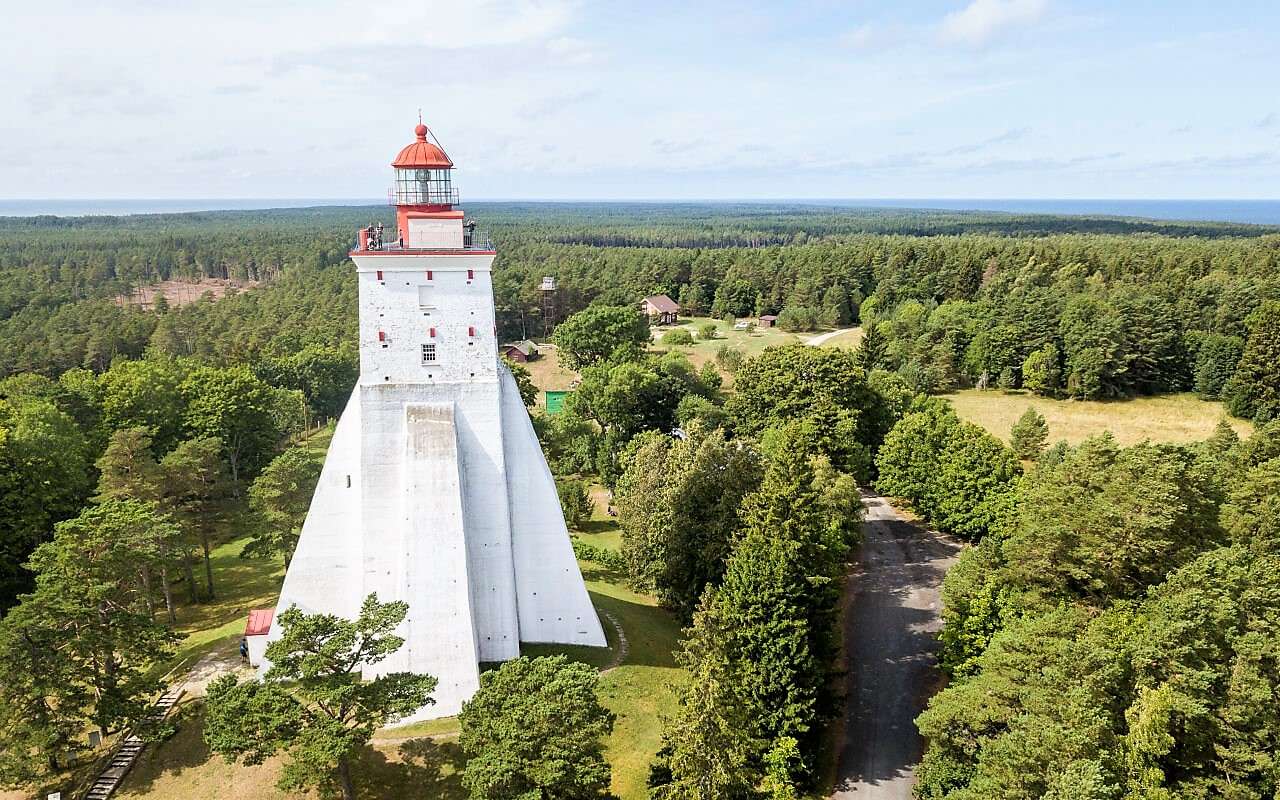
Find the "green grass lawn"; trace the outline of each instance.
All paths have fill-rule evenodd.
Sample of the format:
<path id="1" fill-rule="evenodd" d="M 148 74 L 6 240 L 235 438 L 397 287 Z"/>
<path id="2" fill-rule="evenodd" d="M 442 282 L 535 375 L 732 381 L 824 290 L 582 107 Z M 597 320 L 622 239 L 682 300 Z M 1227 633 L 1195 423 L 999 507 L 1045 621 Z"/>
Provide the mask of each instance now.
<path id="1" fill-rule="evenodd" d="M 750 332 L 734 330 L 723 321 L 709 318 L 697 317 L 686 319 L 677 326 L 653 327 L 654 344 L 651 349 L 661 352 L 674 350 L 685 353 L 698 368 L 708 361 L 714 361 L 716 352 L 724 345 L 740 351 L 747 357 L 756 356 L 767 347 L 803 342 L 814 334 L 797 335 L 777 328 L 757 329 Z M 662 343 L 662 335 L 674 327 L 684 327 L 694 334 L 694 344 L 687 346 L 673 346 Z M 698 328 L 707 323 L 717 324 L 717 338 L 708 341 L 698 338 Z"/>
<path id="2" fill-rule="evenodd" d="M 845 331 L 824 341 L 821 346 L 833 347 L 843 349 L 856 349 L 860 343 L 863 337 L 863 331 L 860 327 Z"/>
<path id="3" fill-rule="evenodd" d="M 1023 393 L 969 389 L 945 395 L 961 417 L 979 425 L 1007 442 L 1012 426 L 1030 405 L 1044 416 L 1049 426 L 1049 443 L 1065 440 L 1072 444 L 1109 430 L 1121 445 L 1130 445 L 1146 440 L 1166 442 L 1186 442 L 1204 439 L 1211 435 L 1219 420 L 1226 418 L 1243 437 L 1253 430 L 1249 422 L 1228 418 L 1220 403 L 1204 401 L 1189 393 L 1111 401 L 1056 400 Z"/>

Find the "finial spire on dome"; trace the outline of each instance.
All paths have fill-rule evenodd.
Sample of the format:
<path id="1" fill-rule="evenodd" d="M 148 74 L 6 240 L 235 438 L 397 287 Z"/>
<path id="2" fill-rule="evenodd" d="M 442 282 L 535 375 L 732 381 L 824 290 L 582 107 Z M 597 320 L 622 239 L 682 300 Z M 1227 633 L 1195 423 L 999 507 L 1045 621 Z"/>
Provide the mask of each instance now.
<path id="1" fill-rule="evenodd" d="M 392 165 L 397 168 L 430 169 L 447 169 L 452 168 L 453 164 L 438 143 L 429 141 L 430 130 L 421 120 L 421 109 L 419 109 L 419 122 L 415 128 L 416 141 L 402 149 Z"/>

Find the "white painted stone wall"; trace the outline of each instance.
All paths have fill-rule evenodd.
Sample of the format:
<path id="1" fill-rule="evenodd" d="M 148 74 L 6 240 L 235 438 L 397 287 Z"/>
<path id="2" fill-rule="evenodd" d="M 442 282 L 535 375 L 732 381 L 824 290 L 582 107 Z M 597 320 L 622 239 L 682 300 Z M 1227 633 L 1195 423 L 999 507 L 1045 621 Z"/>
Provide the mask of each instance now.
<path id="1" fill-rule="evenodd" d="M 459 249 L 463 247 L 464 235 L 461 219 L 447 219 L 411 217 L 408 219 L 409 235 L 408 246 L 416 248 L 446 248 Z"/>
<path id="2" fill-rule="evenodd" d="M 265 652 L 268 638 L 266 634 L 259 634 L 245 637 L 247 648 L 247 658 L 250 666 L 257 667 L 262 664 L 265 658 Z"/>
<path id="3" fill-rule="evenodd" d="M 481 378 L 496 380 L 496 341 L 491 279 L 492 255 L 384 255 L 353 256 L 358 269 L 360 318 L 361 385 L 455 382 Z M 435 342 L 439 359 L 437 365 L 422 364 L 421 345 Z M 429 290 L 431 307 L 420 307 L 420 288 Z"/>
<path id="4" fill-rule="evenodd" d="M 520 639 L 529 642 L 565 643 L 604 647 L 607 643 L 600 621 L 588 594 L 572 548 L 553 478 L 512 375 L 502 366 L 503 440 L 506 452 L 507 476 L 506 484 L 512 516 L 511 536 L 515 566 Z"/>
<path id="5" fill-rule="evenodd" d="M 279 639 L 277 621 L 281 612 L 295 605 L 308 614 L 329 613 L 348 618 L 357 616 L 362 598 L 362 509 L 360 501 L 360 447 L 362 434 L 359 393 L 356 388 L 338 423 L 292 559 L 284 580 L 269 636 L 271 640 Z"/>

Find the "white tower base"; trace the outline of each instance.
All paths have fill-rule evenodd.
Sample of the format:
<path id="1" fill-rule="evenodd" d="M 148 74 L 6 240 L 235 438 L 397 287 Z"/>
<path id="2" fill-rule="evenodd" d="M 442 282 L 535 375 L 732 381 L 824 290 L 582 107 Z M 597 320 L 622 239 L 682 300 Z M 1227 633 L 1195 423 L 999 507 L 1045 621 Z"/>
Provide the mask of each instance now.
<path id="1" fill-rule="evenodd" d="M 365 678 L 398 671 L 432 674 L 439 681 L 432 703 L 399 723 L 456 715 L 478 687 L 479 661 L 502 661 L 519 655 L 519 641 L 606 647 L 605 635 L 581 577 L 561 512 L 556 487 L 511 373 L 500 367 L 495 381 L 455 384 L 377 384 L 357 386 L 339 422 L 274 615 L 294 605 L 306 613 L 326 613 L 354 619 L 365 596 L 376 591 L 380 601 L 403 600 L 409 604 L 408 616 L 397 632 L 406 642 L 394 655 L 364 671 Z M 275 622 L 267 640 L 281 636 Z"/>

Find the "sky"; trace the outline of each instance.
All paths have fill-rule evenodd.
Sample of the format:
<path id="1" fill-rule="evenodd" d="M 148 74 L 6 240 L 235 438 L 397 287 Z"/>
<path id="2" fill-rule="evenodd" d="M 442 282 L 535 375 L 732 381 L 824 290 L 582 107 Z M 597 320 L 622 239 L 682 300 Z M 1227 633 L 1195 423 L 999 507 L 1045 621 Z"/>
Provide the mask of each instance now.
<path id="1" fill-rule="evenodd" d="M 43 0 L 5 4 L 0 34 L 0 198 L 382 198 L 391 182 L 390 160 L 412 138 L 419 111 L 454 161 L 463 199 L 1118 198 L 1278 198 L 1280 190 L 1280 2 L 1000 0 L 593 2 L 585 0 L 275 0 Z"/>

